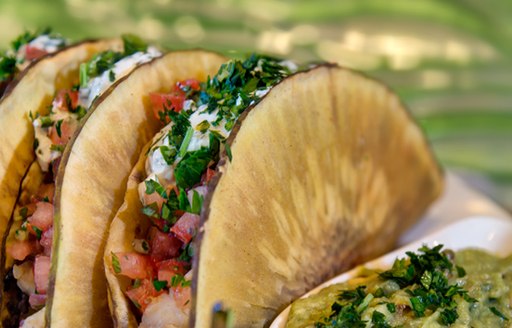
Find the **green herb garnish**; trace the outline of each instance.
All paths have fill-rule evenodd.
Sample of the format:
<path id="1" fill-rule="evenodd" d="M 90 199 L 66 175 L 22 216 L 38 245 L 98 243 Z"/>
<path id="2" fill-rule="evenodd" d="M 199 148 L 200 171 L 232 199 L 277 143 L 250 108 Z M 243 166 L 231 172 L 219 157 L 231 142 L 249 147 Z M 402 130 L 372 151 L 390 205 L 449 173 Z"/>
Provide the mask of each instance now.
<path id="1" fill-rule="evenodd" d="M 162 290 L 163 289 L 167 286 L 167 281 L 153 280 L 153 285 L 155 289 L 157 292 Z"/>
<path id="2" fill-rule="evenodd" d="M 495 315 L 506 321 L 510 320 L 500 311 L 495 307 L 493 306 L 488 308 L 490 309 L 490 311 Z"/>
<path id="3" fill-rule="evenodd" d="M 115 273 L 117 274 L 121 273 L 121 269 L 119 259 L 115 253 L 111 252 L 112 260 L 112 266 L 113 268 Z"/>
<path id="4" fill-rule="evenodd" d="M 212 154 L 210 153 L 209 149 L 203 148 L 193 152 L 188 152 L 183 158 L 177 165 L 174 172 L 176 181 L 178 187 L 186 189 L 191 187 L 200 182 L 203 173 L 207 168 L 209 163 L 212 158 Z"/>

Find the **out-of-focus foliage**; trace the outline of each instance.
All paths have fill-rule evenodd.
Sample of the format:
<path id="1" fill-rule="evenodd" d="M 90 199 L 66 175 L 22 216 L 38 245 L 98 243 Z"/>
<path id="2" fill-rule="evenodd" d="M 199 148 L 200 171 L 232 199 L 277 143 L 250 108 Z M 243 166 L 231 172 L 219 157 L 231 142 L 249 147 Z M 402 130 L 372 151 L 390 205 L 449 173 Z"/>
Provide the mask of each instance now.
<path id="1" fill-rule="evenodd" d="M 120 33 L 133 32 L 147 39 L 157 41 L 171 49 L 197 47 L 213 49 L 235 56 L 254 51 L 263 51 L 303 61 L 325 60 L 366 71 L 389 84 L 399 93 L 426 131 L 438 156 L 447 167 L 485 175 L 495 183 L 490 186 L 479 185 L 512 209 L 512 102 L 512 5 L 512 1 L 492 0 L 483 1 L 475 0 L 446 1 L 442 0 L 314 0 L 277 1 L 273 0 L 133 0 L 94 1 L 90 0 L 16 1 L 0 0 L 0 44 L 4 45 L 24 29 L 49 25 L 66 36 L 73 38 L 116 36 Z"/>

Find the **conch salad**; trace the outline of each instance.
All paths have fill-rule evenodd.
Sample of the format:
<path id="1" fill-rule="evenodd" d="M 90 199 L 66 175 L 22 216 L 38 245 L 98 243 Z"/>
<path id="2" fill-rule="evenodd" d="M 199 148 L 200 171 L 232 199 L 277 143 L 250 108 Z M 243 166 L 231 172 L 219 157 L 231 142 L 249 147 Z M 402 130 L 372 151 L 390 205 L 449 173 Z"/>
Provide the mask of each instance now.
<path id="1" fill-rule="evenodd" d="M 481 250 L 469 249 L 458 251 L 442 250 L 443 244 L 432 248 L 423 245 L 417 252 L 407 252 L 407 258 L 397 259 L 389 271 L 375 271 L 363 269 L 359 276 L 346 282 L 330 286 L 307 298 L 297 300 L 293 304 L 286 324 L 286 328 L 309 327 L 322 328 L 333 327 L 461 327 L 510 327 L 512 316 L 512 256 L 499 258 Z"/>
<path id="2" fill-rule="evenodd" d="M 89 61 L 81 65 L 80 74 L 80 83 L 69 89 L 58 90 L 47 114 L 31 117 L 35 132 L 34 148 L 39 166 L 45 174 L 44 181 L 36 194 L 32 196 L 28 204 L 18 204 L 19 209 L 15 216 L 18 228 L 15 233 L 16 240 L 7 247 L 7 252 L 15 261 L 12 272 L 13 277 L 17 280 L 17 285 L 25 295 L 29 295 L 28 301 L 32 309 L 37 309 L 45 304 L 49 273 L 53 231 L 53 218 L 54 212 L 53 199 L 55 178 L 63 150 L 78 126 L 79 122 L 85 115 L 91 106 L 92 100 L 99 96 L 117 80 L 126 75 L 137 66 L 161 55 L 159 51 L 152 47 L 148 47 L 141 39 L 132 35 L 123 36 L 124 50 L 120 52 L 110 50 L 97 54 Z"/>
<path id="3" fill-rule="evenodd" d="M 214 169 L 219 159 L 220 152 L 225 150 L 230 160 L 232 155 L 226 141 L 241 113 L 249 106 L 259 101 L 276 83 L 297 70 L 296 64 L 262 56 L 254 55 L 244 61 L 233 60 L 223 65 L 214 77 L 203 83 L 193 80 L 179 81 L 168 94 L 155 93 L 149 94 L 156 115 L 166 124 L 153 140 L 145 164 L 146 178 L 139 186 L 140 200 L 143 206 L 141 215 L 150 221 L 150 228 L 142 233 L 133 240 L 133 252 L 112 253 L 112 266 L 115 273 L 132 279 L 132 285 L 124 292 L 142 314 L 141 327 L 151 327 L 163 322 L 179 326 L 187 326 L 190 303 L 191 264 L 194 251 L 194 238 L 198 229 L 203 200 L 207 191 L 207 185 L 214 174 Z"/>
<path id="4" fill-rule="evenodd" d="M 47 54 L 56 52 L 64 47 L 68 44 L 68 41 L 59 35 L 55 34 L 52 34 L 50 29 L 45 29 L 34 33 L 26 32 L 22 34 L 11 43 L 12 48 L 0 55 L 0 96 L 3 94 L 4 88 L 10 80 L 12 80 L 14 76 L 25 68 L 33 61 Z"/>

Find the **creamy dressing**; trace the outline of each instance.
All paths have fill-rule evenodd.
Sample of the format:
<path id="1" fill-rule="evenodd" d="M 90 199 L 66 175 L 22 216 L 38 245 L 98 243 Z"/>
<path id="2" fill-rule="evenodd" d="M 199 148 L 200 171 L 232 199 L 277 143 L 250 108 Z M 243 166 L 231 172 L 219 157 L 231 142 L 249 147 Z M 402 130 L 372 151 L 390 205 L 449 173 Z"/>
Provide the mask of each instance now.
<path id="1" fill-rule="evenodd" d="M 99 76 L 93 78 L 88 81 L 87 86 L 80 88 L 80 104 L 86 108 L 88 108 L 92 105 L 93 101 L 105 91 L 116 81 L 128 74 L 137 66 L 150 61 L 153 59 L 162 55 L 160 51 L 154 47 L 148 47 L 147 52 L 137 52 L 120 60 L 114 64 L 114 67 L 104 72 Z M 114 81 L 111 80 L 111 75 L 114 74 Z"/>

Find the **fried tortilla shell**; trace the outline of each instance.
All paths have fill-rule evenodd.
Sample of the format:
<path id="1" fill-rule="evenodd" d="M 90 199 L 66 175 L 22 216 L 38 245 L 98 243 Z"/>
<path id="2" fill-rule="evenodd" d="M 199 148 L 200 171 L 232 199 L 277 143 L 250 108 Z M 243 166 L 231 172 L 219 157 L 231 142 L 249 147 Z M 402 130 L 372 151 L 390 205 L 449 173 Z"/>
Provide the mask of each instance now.
<path id="1" fill-rule="evenodd" d="M 159 125 L 152 112 L 148 94 L 170 88 L 178 81 L 191 78 L 206 80 L 207 76 L 214 73 L 225 59 L 217 54 L 199 51 L 182 51 L 168 54 L 149 63 L 140 66 L 99 99 L 96 109 L 90 113 L 80 132 L 73 137 L 63 156 L 57 182 L 55 200 L 55 232 L 49 288 L 49 301 L 47 305 L 47 323 L 53 327 L 77 327 L 85 325 L 92 327 L 104 327 L 112 322 L 108 311 L 106 282 L 103 264 L 103 256 L 109 226 L 124 198 L 127 180 L 130 172 L 137 161 L 142 148 L 158 130 Z"/>
<path id="2" fill-rule="evenodd" d="M 291 301 L 326 279 L 348 268 L 390 250 L 402 232 L 413 224 L 440 193 L 443 185 L 442 173 L 422 133 L 394 94 L 381 84 L 349 70 L 323 64 L 306 72 L 295 74 L 274 87 L 259 104 L 244 113 L 228 141 L 231 145 L 232 161 L 223 155 L 203 206 L 200 231 L 197 239 L 192 290 L 192 324 L 196 327 L 209 327 L 213 305 L 219 302 L 234 312 L 235 327 L 264 327 Z"/>

